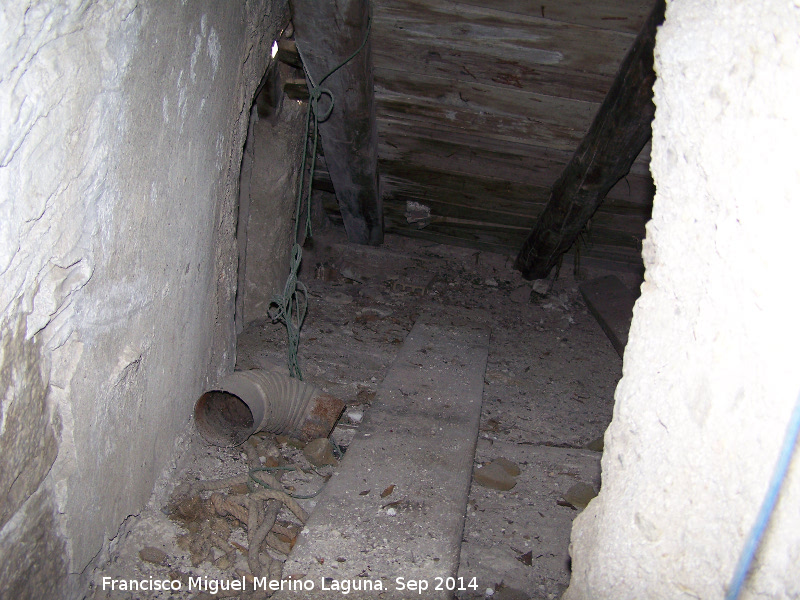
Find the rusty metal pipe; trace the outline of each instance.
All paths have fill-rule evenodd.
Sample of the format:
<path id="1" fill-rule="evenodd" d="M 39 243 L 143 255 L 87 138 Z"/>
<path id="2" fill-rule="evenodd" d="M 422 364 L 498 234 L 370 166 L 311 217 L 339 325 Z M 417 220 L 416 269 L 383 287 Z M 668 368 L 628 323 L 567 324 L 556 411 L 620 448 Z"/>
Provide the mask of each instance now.
<path id="1" fill-rule="evenodd" d="M 305 441 L 321 437 L 327 437 L 344 409 L 345 403 L 310 384 L 276 372 L 256 369 L 247 371 L 237 371 L 222 379 L 217 386 L 203 394 L 196 402 L 194 412 L 196 429 L 206 441 L 217 446 L 232 447 L 243 443 L 254 433 L 260 431 L 286 435 Z"/>

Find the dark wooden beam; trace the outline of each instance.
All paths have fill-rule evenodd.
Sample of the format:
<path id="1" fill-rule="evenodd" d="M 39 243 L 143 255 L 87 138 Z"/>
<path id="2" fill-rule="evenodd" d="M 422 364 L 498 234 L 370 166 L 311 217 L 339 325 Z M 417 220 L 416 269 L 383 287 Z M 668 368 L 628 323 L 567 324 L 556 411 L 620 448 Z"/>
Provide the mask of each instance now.
<path id="1" fill-rule="evenodd" d="M 664 20 L 665 0 L 658 0 L 625 58 L 615 79 L 588 132 L 570 161 L 553 186 L 548 203 L 519 252 L 515 266 L 528 279 L 545 278 L 562 255 L 569 249 L 612 187 L 626 174 L 651 135 L 651 124 L 655 109 L 652 100 L 652 89 L 655 79 L 653 67 L 653 53 L 657 28 Z"/>
<path id="2" fill-rule="evenodd" d="M 378 191 L 377 144 L 371 44 L 368 40 L 363 49 L 347 64 L 325 80 L 322 86 L 330 91 L 335 99 L 335 106 L 329 118 L 320 124 L 321 141 L 348 238 L 351 242 L 376 245 L 383 242 L 383 224 L 382 203 Z M 369 27 L 370 9 L 368 0 L 291 0 L 295 39 L 306 69 L 315 84 L 319 84 L 324 77 L 357 50 L 366 36 Z M 327 106 L 328 98 L 323 96 L 320 105 Z"/>

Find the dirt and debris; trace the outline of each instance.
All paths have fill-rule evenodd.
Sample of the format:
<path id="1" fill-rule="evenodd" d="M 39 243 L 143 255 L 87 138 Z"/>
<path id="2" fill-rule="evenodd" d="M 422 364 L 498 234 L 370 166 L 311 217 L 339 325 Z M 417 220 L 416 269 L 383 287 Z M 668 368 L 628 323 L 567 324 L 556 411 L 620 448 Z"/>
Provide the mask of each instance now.
<path id="1" fill-rule="evenodd" d="M 569 538 L 572 520 L 600 486 L 601 437 L 611 419 L 615 387 L 621 375 L 621 360 L 586 307 L 578 291 L 578 281 L 566 267 L 544 297 L 513 269 L 513 258 L 388 235 L 383 248 L 350 246 L 337 229 L 305 251 L 302 279 L 309 289 L 309 312 L 302 334 L 299 359 L 306 380 L 348 404 L 327 445 L 331 455 L 313 465 L 298 441 L 260 434 L 238 449 L 210 447 L 195 435 L 186 443 L 167 484 L 162 482 L 146 510 L 124 523 L 103 564 L 96 569 L 89 598 L 184 598 L 169 592 L 103 592 L 98 585 L 102 577 L 136 578 L 158 577 L 187 581 L 191 577 L 225 579 L 277 573 L 303 522 L 301 516 L 314 510 L 314 495 L 335 471 L 336 454 L 345 452 L 376 394 L 379 385 L 421 311 L 434 304 L 484 310 L 489 316 L 492 330 L 473 483 L 468 502 L 458 577 L 477 581 L 477 588 L 457 592 L 457 599 L 550 600 L 560 597 L 569 580 Z M 237 369 L 282 367 L 286 360 L 286 330 L 265 318 L 250 323 L 239 338 Z M 387 516 L 410 500 L 389 488 L 357 490 L 361 494 L 380 494 Z M 503 486 L 483 487 L 478 474 L 492 468 L 508 480 Z M 267 491 L 277 484 L 296 507 Z M 618 274 L 631 289 L 638 285 L 634 275 Z M 220 490 L 205 481 L 226 481 Z M 582 495 L 570 496 L 576 485 Z"/>

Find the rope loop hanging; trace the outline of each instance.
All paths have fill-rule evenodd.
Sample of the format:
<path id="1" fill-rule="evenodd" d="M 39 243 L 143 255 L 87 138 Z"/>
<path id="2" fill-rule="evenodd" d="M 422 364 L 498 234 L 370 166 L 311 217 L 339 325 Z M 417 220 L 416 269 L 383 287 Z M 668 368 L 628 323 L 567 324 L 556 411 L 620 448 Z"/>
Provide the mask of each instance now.
<path id="1" fill-rule="evenodd" d="M 314 115 L 314 118 L 317 124 L 326 121 L 330 116 L 333 110 L 335 102 L 332 92 L 329 89 L 318 86 L 313 86 L 309 92 L 310 96 L 309 100 L 310 104 L 310 108 Z M 325 111 L 320 111 L 320 101 L 324 95 L 329 97 L 329 102 Z"/>
<path id="2" fill-rule="evenodd" d="M 278 294 L 272 298 L 269 306 L 268 313 L 273 322 L 281 321 L 286 325 L 288 346 L 287 351 L 288 365 L 290 376 L 302 380 L 302 376 L 297 359 L 300 336 L 300 332 L 307 313 L 308 301 L 308 292 L 306 286 L 298 280 L 297 276 L 302 257 L 302 249 L 296 242 L 292 248 L 290 266 L 290 272 L 282 294 Z"/>
<path id="3" fill-rule="evenodd" d="M 304 200 L 306 161 L 309 156 L 308 192 L 305 196 L 305 234 L 309 239 L 312 235 L 311 222 L 311 202 L 319 135 L 319 123 L 326 121 L 332 114 L 335 104 L 335 95 L 321 84 L 360 53 L 368 41 L 371 28 L 371 18 L 368 18 L 365 35 L 359 47 L 343 61 L 329 72 L 316 85 L 308 69 L 298 46 L 298 50 L 309 87 L 309 98 L 304 145 L 303 149 L 295 211 L 295 221 L 294 242 L 290 258 L 290 271 L 282 294 L 277 294 L 271 299 L 268 310 L 268 315 L 273 322 L 283 322 L 287 330 L 287 360 L 290 376 L 299 380 L 303 379 L 297 356 L 300 339 L 300 332 L 307 313 L 308 303 L 308 292 L 306 286 L 297 278 L 302 260 L 302 249 L 300 245 L 300 223 Z M 325 107 L 321 110 L 323 96 L 327 96 L 329 101 Z M 309 154 L 309 139 L 313 140 Z"/>

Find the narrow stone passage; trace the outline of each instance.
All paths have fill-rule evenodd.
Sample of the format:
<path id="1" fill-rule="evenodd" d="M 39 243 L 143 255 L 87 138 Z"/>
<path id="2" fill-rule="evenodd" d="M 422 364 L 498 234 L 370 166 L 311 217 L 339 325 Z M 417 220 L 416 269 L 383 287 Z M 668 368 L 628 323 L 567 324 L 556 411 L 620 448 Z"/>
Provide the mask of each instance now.
<path id="1" fill-rule="evenodd" d="M 332 437 L 339 447 L 349 448 L 410 332 L 423 313 L 459 315 L 491 330 L 476 454 L 462 458 L 482 473 L 471 484 L 457 575 L 451 582 L 442 576 L 443 590 L 422 597 L 533 599 L 558 599 L 569 581 L 569 533 L 581 502 L 570 503 L 569 490 L 578 483 L 598 491 L 600 453 L 585 447 L 601 437 L 611 417 L 615 387 L 622 362 L 584 304 L 570 269 L 565 268 L 549 294 L 541 297 L 512 269 L 508 257 L 389 236 L 383 248 L 347 245 L 338 229 L 319 237 L 305 255 L 303 279 L 310 289 L 310 307 L 300 346 L 300 362 L 307 381 L 348 403 Z M 159 489 L 147 512 L 126 524 L 111 561 L 121 572 L 148 576 L 232 578 L 246 561 L 233 555 L 230 566 L 211 560 L 192 565 L 192 555 L 174 542 L 185 532 L 161 512 L 178 481 L 233 476 L 247 471 L 240 450 L 206 447 L 192 431 L 180 458 L 181 472 Z M 345 542 L 333 556 L 303 555 L 309 544 L 298 544 L 282 576 L 313 576 L 317 591 L 323 578 L 382 578 L 394 590 L 396 576 L 403 571 L 403 554 L 390 565 L 380 553 L 351 555 Z M 285 369 L 285 331 L 281 325 L 256 320 L 239 337 L 237 368 Z M 323 487 L 336 468 L 326 465 L 311 471 L 288 474 L 282 482 L 302 494 Z M 395 500 L 414 506 L 423 500 L 400 488 L 380 501 L 376 518 L 386 518 Z M 278 448 L 287 461 L 311 467 L 290 440 L 278 438 Z M 493 482 L 487 465 L 498 460 L 511 465 L 510 484 Z M 375 475 L 364 471 L 360 487 L 356 465 L 349 463 L 352 494 L 363 493 Z M 162 548 L 166 556 L 160 565 L 147 562 L 138 553 L 145 547 Z M 166 592 L 135 596 L 118 593 L 95 598 L 169 598 Z M 298 502 L 313 516 L 318 502 L 329 502 L 324 495 Z M 399 545 L 391 530 L 379 540 L 381 546 Z M 427 578 L 414 567 L 414 579 L 424 579 L 433 588 L 438 570 Z M 436 521 L 423 521 L 432 539 L 439 534 Z M 361 573 L 350 573 L 361 562 L 370 566 Z M 353 520 L 364 517 L 354 505 L 350 513 Z M 444 449 L 451 440 L 445 435 L 437 441 Z M 287 557 L 269 550 L 276 561 Z M 312 575 L 307 567 L 310 561 L 317 564 Z M 284 592 L 282 597 L 299 597 L 296 592 Z M 370 489 L 368 494 L 379 494 L 387 490 Z M 390 463 L 385 478 L 392 480 Z"/>

